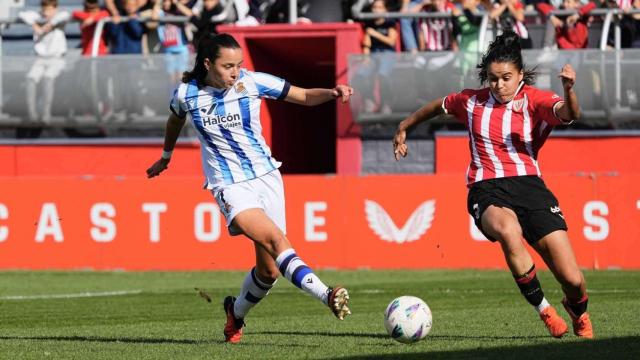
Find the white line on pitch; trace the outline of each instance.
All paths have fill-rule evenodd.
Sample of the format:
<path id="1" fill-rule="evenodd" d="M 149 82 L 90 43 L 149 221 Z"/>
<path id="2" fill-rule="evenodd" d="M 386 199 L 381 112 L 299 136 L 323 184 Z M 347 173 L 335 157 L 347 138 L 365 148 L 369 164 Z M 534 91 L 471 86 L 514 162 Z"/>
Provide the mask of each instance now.
<path id="1" fill-rule="evenodd" d="M 60 294 L 34 295 L 24 295 L 2 296 L 1 295 L 0 300 L 25 300 L 48 299 L 65 299 L 80 298 L 97 297 L 120 296 L 136 294 L 140 294 L 143 290 L 134 290 L 130 291 L 121 291 L 99 292 L 86 292 L 82 293 Z"/>

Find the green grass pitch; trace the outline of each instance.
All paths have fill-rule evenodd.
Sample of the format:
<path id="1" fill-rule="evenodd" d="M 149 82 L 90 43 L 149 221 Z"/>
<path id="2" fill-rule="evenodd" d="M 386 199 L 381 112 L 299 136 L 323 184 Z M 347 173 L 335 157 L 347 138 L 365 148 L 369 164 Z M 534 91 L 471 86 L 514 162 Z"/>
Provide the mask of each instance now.
<path id="1" fill-rule="evenodd" d="M 281 278 L 272 293 L 254 309 L 246 321 L 245 335 L 241 344 L 231 345 L 222 342 L 223 313 L 221 303 L 224 295 L 237 294 L 244 272 L 0 272 L 0 359 L 329 359 L 600 359 L 640 359 L 640 272 L 624 271 L 586 271 L 590 294 L 589 308 L 596 335 L 596 340 L 581 340 L 570 333 L 560 340 L 551 338 L 534 311 L 521 296 L 507 271 L 367 271 L 358 271 L 317 271 L 318 275 L 328 284 L 342 284 L 350 290 L 353 315 L 342 321 L 337 321 L 325 307 Z M 412 345 L 399 344 L 388 337 L 383 326 L 383 313 L 390 300 L 401 295 L 415 295 L 425 300 L 433 311 L 434 325 L 426 340 Z M 538 272 L 546 295 L 564 318 L 569 319 L 560 304 L 562 293 L 549 272 Z M 198 296 L 193 287 L 205 288 L 214 300 L 209 304 Z"/>

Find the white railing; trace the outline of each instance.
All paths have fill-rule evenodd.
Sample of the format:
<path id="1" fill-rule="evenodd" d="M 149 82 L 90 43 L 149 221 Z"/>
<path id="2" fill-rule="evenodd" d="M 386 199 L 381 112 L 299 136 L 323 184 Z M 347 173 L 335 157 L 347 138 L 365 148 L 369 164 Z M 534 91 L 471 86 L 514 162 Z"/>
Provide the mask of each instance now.
<path id="1" fill-rule="evenodd" d="M 469 57 L 463 52 L 423 52 L 413 55 L 391 52 L 378 52 L 368 55 L 350 55 L 348 64 L 349 82 L 356 92 L 350 103 L 354 117 L 358 123 L 381 123 L 399 121 L 426 102 L 466 88 L 480 88 L 475 67 L 478 58 Z M 640 125 L 640 49 L 627 49 L 607 51 L 596 49 L 587 49 L 572 51 L 538 50 L 523 50 L 524 63 L 530 67 L 534 67 L 538 75 L 537 87 L 563 95 L 563 90 L 557 75 L 564 64 L 571 63 L 577 72 L 576 91 L 581 103 L 585 123 L 621 128 L 634 123 Z"/>
<path id="2" fill-rule="evenodd" d="M 97 57 L 99 52 L 100 39 L 103 35 L 104 28 L 105 24 L 114 22 L 111 17 L 101 18 L 96 24 L 96 27 L 93 35 L 91 57 Z M 146 22 L 173 23 L 189 23 L 189 18 L 185 16 L 164 16 L 157 19 L 153 19 L 149 17 L 134 18 L 142 22 Z M 121 21 L 127 21 L 131 18 L 127 17 L 120 17 Z"/>

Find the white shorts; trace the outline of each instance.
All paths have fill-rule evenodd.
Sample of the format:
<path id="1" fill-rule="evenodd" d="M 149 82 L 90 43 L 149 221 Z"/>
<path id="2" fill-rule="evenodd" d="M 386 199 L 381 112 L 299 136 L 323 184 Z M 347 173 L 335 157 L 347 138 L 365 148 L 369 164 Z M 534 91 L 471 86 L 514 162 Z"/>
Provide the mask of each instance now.
<path id="1" fill-rule="evenodd" d="M 222 186 L 212 190 L 221 212 L 225 217 L 229 233 L 233 236 L 242 234 L 240 230 L 233 226 L 232 222 L 236 215 L 245 210 L 256 208 L 262 209 L 271 220 L 286 234 L 285 203 L 283 181 L 280 173 L 277 169 L 257 178 L 229 185 Z"/>
<path id="2" fill-rule="evenodd" d="M 27 78 L 36 82 L 40 81 L 42 77 L 53 79 L 57 78 L 64 69 L 66 64 L 64 58 L 54 57 L 49 58 L 40 58 L 36 59 L 27 75 Z"/>

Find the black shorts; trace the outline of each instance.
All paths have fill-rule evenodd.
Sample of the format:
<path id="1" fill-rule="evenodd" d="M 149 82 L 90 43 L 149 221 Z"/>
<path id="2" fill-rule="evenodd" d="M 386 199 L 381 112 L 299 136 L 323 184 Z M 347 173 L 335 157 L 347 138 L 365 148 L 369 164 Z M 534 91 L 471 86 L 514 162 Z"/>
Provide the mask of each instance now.
<path id="1" fill-rule="evenodd" d="M 486 234 L 481 225 L 481 217 L 484 211 L 491 205 L 508 208 L 514 211 L 517 217 L 525 238 L 529 244 L 533 244 L 545 236 L 557 230 L 564 230 L 568 229 L 557 199 L 546 186 L 542 179 L 537 176 L 516 176 L 486 180 L 472 184 L 469 190 L 467 202 L 468 213 L 473 216 L 476 226 L 490 241 L 497 241 Z"/>

